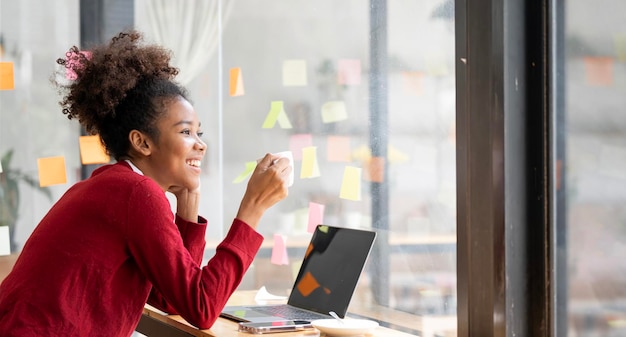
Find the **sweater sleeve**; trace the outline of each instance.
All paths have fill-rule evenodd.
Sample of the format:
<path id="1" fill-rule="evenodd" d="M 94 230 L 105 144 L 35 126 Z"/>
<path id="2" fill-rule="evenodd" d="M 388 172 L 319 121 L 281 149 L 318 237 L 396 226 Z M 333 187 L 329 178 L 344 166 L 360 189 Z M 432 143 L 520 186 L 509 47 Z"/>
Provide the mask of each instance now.
<path id="1" fill-rule="evenodd" d="M 209 328 L 214 323 L 230 296 L 236 289 L 259 249 L 263 239 L 261 235 L 245 223 L 235 219 L 227 235 L 217 248 L 215 254 L 204 267 L 200 267 L 201 253 L 198 242 L 187 247 L 193 240 L 197 241 L 198 233 L 192 233 L 199 224 L 187 223 L 176 225 L 167 199 L 159 187 L 149 181 L 145 180 L 134 189 L 128 204 L 128 243 L 129 249 L 139 268 L 153 285 L 153 294 L 150 299 L 151 304 L 164 311 L 179 314 L 191 324 L 200 328 Z"/>

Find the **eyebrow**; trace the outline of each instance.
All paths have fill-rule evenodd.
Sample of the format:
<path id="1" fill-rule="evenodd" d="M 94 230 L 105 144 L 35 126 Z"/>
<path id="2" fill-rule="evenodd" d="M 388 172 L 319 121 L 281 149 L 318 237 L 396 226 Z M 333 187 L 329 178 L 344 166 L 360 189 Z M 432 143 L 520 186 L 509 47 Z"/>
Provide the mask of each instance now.
<path id="1" fill-rule="evenodd" d="M 183 124 L 188 124 L 193 125 L 193 121 L 187 120 L 182 120 L 178 122 L 173 125 L 173 126 L 177 126 Z M 200 121 L 198 124 L 198 127 L 201 127 L 202 123 Z"/>

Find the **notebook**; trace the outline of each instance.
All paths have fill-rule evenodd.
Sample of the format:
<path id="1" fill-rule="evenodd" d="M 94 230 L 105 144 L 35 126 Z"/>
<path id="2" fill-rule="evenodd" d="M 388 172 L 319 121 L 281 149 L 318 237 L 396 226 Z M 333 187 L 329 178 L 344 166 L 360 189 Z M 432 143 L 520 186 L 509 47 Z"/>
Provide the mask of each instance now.
<path id="1" fill-rule="evenodd" d="M 299 271 L 286 304 L 257 305 L 243 306 L 226 306 L 220 316 L 242 322 L 266 322 L 290 320 L 307 321 L 330 318 L 329 312 L 333 311 L 341 317 L 345 317 L 349 304 L 374 242 L 376 235 L 374 231 L 329 226 L 325 225 L 318 225 L 313 234 L 305 254 Z"/>

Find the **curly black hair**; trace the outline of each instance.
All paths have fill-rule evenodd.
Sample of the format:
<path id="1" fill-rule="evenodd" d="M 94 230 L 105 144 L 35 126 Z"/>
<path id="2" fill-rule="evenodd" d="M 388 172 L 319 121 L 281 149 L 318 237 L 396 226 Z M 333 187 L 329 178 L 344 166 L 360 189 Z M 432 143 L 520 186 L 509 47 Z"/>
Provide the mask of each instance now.
<path id="1" fill-rule="evenodd" d="M 117 34 L 108 44 L 96 46 L 88 52 L 81 51 L 75 45 L 66 53 L 66 57 L 57 59 L 57 63 L 75 72 L 74 79 L 67 83 L 57 85 L 64 96 L 60 103 L 63 112 L 70 119 L 76 118 L 89 134 L 100 136 L 108 153 L 117 160 L 126 156 L 130 148 L 128 136 L 131 130 L 140 130 L 156 140 L 159 136 L 155 124 L 171 99 L 178 97 L 187 98 L 187 90 L 173 81 L 179 70 L 170 65 L 171 52 L 157 45 L 147 45 L 142 43 L 143 37 L 141 33 L 131 30 Z"/>

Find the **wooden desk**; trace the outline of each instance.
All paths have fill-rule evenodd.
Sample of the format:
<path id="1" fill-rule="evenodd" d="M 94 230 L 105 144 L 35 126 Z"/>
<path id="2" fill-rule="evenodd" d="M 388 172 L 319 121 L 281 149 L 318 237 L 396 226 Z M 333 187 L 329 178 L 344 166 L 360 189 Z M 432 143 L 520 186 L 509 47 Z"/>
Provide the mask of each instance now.
<path id="1" fill-rule="evenodd" d="M 236 337 L 243 337 L 260 336 L 252 334 L 237 331 L 238 326 L 236 322 L 223 318 L 219 318 L 211 328 L 206 330 L 200 330 L 187 323 L 183 318 L 178 315 L 168 315 L 148 305 L 145 306 L 142 318 L 136 330 L 141 333 L 151 337 L 158 337 L 162 336 L 173 337 L 185 337 L 194 336 L 201 337 L 212 336 L 227 337 L 231 336 Z M 241 305 L 254 303 L 254 296 L 257 291 L 237 291 L 229 300 L 227 305 Z M 367 337 L 401 337 L 418 336 L 379 326 Z M 272 334 L 267 334 L 267 336 L 287 337 L 313 337 L 317 336 L 324 337 L 325 335 L 314 329 L 309 331 L 297 332 L 291 332 Z"/>

